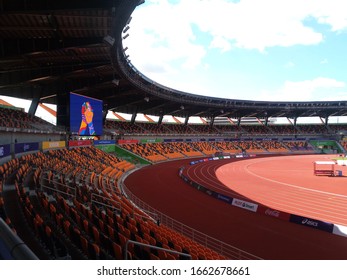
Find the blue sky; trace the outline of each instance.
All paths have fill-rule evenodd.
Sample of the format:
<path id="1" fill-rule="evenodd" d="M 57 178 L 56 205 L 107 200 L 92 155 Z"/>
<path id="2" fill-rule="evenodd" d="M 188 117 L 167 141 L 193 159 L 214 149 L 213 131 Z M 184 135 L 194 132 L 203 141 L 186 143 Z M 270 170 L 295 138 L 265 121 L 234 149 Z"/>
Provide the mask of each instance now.
<path id="1" fill-rule="evenodd" d="M 123 42 L 124 47 L 128 47 L 126 52 L 132 64 L 145 75 L 159 83 L 177 89 L 196 94 L 235 99 L 280 101 L 347 100 L 347 11 L 343 0 L 242 0 L 238 1 L 218 0 L 147 0 L 144 4 L 137 7 L 130 23 L 129 36 Z"/>

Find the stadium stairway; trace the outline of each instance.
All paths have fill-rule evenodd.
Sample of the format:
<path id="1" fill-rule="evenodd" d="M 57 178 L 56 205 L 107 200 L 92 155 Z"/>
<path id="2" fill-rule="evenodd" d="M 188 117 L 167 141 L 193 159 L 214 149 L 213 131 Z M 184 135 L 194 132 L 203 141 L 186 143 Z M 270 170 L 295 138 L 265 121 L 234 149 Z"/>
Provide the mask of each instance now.
<path id="1" fill-rule="evenodd" d="M 85 259 L 87 258 L 70 242 L 66 238 L 52 223 L 47 223 L 45 218 L 44 224 L 39 222 L 38 220 L 47 215 L 40 206 L 36 193 L 30 186 L 32 182 L 34 171 L 28 172 L 22 179 L 18 175 L 18 171 L 16 171 L 10 175 L 6 183 L 3 188 L 4 208 L 7 215 L 10 219 L 18 235 L 29 248 L 36 254 L 38 258 L 43 260 L 56 259 Z M 13 181 L 16 175 L 16 180 L 23 179 L 22 187 L 19 186 L 18 181 Z M 29 203 L 30 207 L 26 207 L 24 206 Z"/>
<path id="2" fill-rule="evenodd" d="M 49 252 L 44 249 L 40 243 L 36 238 L 33 233 L 29 225 L 24 217 L 21 206 L 20 206 L 16 192 L 16 187 L 12 184 L 4 184 L 3 188 L 4 206 L 5 211 L 7 216 L 10 218 L 13 225 L 16 230 L 17 234 L 31 250 L 35 252 L 35 253 L 39 259 L 51 259 Z"/>

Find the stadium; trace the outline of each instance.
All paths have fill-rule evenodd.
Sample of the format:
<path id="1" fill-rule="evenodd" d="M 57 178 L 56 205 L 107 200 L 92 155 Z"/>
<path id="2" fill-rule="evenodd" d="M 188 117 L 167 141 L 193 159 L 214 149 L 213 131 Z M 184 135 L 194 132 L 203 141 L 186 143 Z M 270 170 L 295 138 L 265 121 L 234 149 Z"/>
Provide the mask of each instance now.
<path id="1" fill-rule="evenodd" d="M 145 1 L 136 0 L 42 1 L 2 0 L 0 20 L 1 68 L 0 95 L 31 100 L 29 111 L 0 100 L 0 260 L 218 260 L 320 260 L 347 259 L 347 236 L 346 185 L 347 123 L 329 123 L 330 118 L 347 116 L 347 101 L 273 102 L 218 98 L 193 94 L 166 87 L 146 77 L 133 66 L 122 43 L 126 38 L 133 11 Z M 37 109 L 44 109 L 57 118 L 55 125 L 35 116 Z M 297 121 L 306 117 L 320 117 L 321 124 L 304 124 Z M 275 118 L 287 118 L 289 124 L 277 124 Z M 143 115 L 147 121 L 136 121 L 138 114 Z M 56 112 L 44 104 L 56 104 Z M 164 122 L 165 116 L 171 116 L 174 122 Z M 201 123 L 189 123 L 194 116 Z M 131 115 L 130 120 L 124 119 L 121 114 Z"/>

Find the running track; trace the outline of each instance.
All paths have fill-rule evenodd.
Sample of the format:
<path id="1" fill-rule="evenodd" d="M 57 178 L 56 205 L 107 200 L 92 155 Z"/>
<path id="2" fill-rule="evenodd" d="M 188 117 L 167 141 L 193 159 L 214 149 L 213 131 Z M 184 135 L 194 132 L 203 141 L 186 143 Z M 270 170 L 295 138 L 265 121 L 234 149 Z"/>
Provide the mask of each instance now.
<path id="1" fill-rule="evenodd" d="M 186 168 L 185 173 L 192 181 L 197 182 L 207 188 L 232 197 L 249 200 L 265 205 L 268 207 L 290 213 L 320 220 L 336 224 L 347 226 L 347 178 L 322 176 L 317 176 L 313 175 L 313 161 L 318 160 L 331 160 L 332 156 L 322 155 L 304 156 L 294 156 L 259 158 L 234 162 L 234 161 L 223 160 L 208 162 L 190 166 Z M 340 167 L 340 169 L 345 169 L 345 167 Z"/>
<path id="2" fill-rule="evenodd" d="M 132 174 L 124 181 L 127 187 L 137 196 L 159 211 L 183 223 L 220 240 L 266 259 L 347 259 L 347 245 L 346 238 L 318 230 L 294 224 L 234 207 L 209 196 L 189 186 L 178 175 L 179 166 L 188 165 L 189 160 L 167 162 L 143 168 Z M 242 187 L 235 183 L 234 177 L 222 182 L 226 177 L 217 178 L 219 172 L 224 173 L 223 169 L 211 167 L 210 172 L 204 171 L 205 181 L 213 183 L 207 173 L 213 174 L 212 170 L 216 171 L 214 181 L 223 191 L 237 193 L 241 196 L 250 196 L 251 199 L 256 200 L 254 182 L 247 177 L 244 182 L 247 187 Z M 243 169 L 256 174 L 253 180 L 260 176 L 269 179 L 263 172 L 269 172 L 265 163 L 272 158 L 236 160 L 226 169 L 238 171 Z M 276 172 L 271 173 L 275 176 L 270 180 L 277 180 L 279 175 L 290 168 L 275 164 Z M 291 178 L 300 178 L 299 174 L 292 172 L 291 176 L 285 175 Z M 325 178 L 318 179 L 337 179 L 345 182 L 346 178 Z M 331 188 L 322 191 L 331 192 Z M 310 184 L 304 188 L 312 188 Z M 264 160 L 261 164 L 258 160 Z M 305 157 L 300 157 L 300 161 Z M 298 182 L 296 186 L 301 186 Z"/>

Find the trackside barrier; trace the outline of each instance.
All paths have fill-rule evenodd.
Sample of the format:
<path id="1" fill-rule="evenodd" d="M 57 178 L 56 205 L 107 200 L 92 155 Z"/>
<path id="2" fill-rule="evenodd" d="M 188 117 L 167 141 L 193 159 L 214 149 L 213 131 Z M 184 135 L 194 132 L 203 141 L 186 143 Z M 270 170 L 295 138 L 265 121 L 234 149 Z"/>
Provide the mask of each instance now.
<path id="1" fill-rule="evenodd" d="M 345 237 L 347 237 L 347 226 L 338 225 L 334 225 L 333 232 L 333 234 L 338 235 Z"/>
<path id="2" fill-rule="evenodd" d="M 188 177 L 183 174 L 184 168 L 185 167 L 181 167 L 179 173 L 180 177 L 186 182 L 196 189 L 205 193 L 215 198 L 231 205 L 237 207 L 253 212 L 257 212 L 258 208 L 259 205 L 253 202 L 248 201 L 240 199 L 225 195 L 209 189 L 203 186 L 198 183 L 193 181 Z"/>
<path id="3" fill-rule="evenodd" d="M 325 222 L 318 220 L 310 218 L 299 216 L 292 214 L 290 216 L 290 222 L 305 226 L 317 229 L 331 233 L 333 233 L 334 225 L 330 223 Z"/>
<path id="4" fill-rule="evenodd" d="M 274 209 L 268 207 L 263 205 L 259 205 L 257 211 L 257 213 L 268 216 L 272 217 L 286 221 L 289 221 L 290 217 L 290 214 L 286 212 L 281 211 Z"/>

